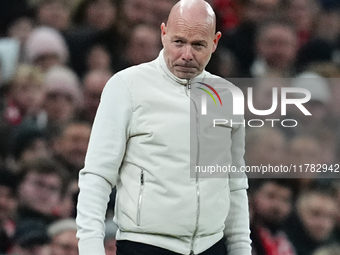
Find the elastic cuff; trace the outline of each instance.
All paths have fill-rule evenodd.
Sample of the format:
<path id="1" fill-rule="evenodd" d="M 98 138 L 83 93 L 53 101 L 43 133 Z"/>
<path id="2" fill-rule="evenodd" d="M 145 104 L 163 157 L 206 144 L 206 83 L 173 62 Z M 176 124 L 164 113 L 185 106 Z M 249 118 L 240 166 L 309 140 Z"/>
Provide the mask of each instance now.
<path id="1" fill-rule="evenodd" d="M 105 255 L 105 251 L 104 246 L 103 239 L 99 238 L 92 238 L 94 239 L 90 239 L 80 240 L 78 244 L 79 251 L 79 255 Z"/>

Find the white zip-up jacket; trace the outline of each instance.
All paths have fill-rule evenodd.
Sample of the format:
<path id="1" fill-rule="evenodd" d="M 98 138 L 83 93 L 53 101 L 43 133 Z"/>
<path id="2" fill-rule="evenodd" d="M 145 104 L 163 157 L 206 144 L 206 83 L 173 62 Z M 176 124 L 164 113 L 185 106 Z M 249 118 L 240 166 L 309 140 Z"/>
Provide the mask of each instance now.
<path id="1" fill-rule="evenodd" d="M 167 69 L 162 50 L 159 57 L 152 62 L 129 68 L 114 75 L 108 82 L 103 91 L 101 100 L 93 126 L 84 168 L 80 171 L 79 178 L 80 193 L 78 198 L 77 215 L 79 246 L 80 255 L 104 255 L 104 219 L 111 190 L 116 185 L 117 191 L 114 221 L 119 225 L 117 240 L 129 240 L 161 247 L 182 254 L 199 254 L 212 246 L 225 235 L 227 240 L 228 255 L 251 255 L 248 204 L 246 192 L 247 186 L 247 178 L 201 178 L 197 176 L 190 179 L 190 113 L 190 106 L 193 102 L 190 97 L 189 81 L 177 78 Z M 221 146 L 220 155 L 209 155 L 209 146 L 203 146 L 197 154 L 196 163 L 207 165 L 207 158 L 217 158 L 220 165 L 232 165 L 239 168 L 244 164 L 244 127 L 240 125 L 231 127 L 219 127 L 226 140 L 216 142 Z M 205 71 L 196 78 L 206 80 L 216 77 Z M 203 134 L 198 135 L 201 144 L 210 137 Z"/>

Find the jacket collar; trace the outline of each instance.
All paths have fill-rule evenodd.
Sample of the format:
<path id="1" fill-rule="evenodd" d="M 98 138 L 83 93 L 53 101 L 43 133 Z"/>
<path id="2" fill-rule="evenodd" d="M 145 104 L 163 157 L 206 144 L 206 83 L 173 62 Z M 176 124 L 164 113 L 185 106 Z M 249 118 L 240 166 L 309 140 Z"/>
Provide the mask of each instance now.
<path id="1" fill-rule="evenodd" d="M 187 85 L 189 81 L 188 79 L 183 79 L 179 78 L 172 73 L 168 68 L 164 58 L 164 49 L 162 49 L 159 54 L 159 55 L 157 59 L 158 63 L 157 63 L 161 70 L 162 71 L 171 79 L 177 83 L 178 83 L 182 85 Z M 194 78 L 195 79 L 203 79 L 205 76 L 205 71 L 203 71 L 203 72 Z"/>

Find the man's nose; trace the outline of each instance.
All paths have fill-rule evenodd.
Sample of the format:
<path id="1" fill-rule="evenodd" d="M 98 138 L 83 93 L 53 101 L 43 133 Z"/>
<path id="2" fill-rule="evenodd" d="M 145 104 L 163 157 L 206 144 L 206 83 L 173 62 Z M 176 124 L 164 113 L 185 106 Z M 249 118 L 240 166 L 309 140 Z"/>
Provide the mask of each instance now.
<path id="1" fill-rule="evenodd" d="M 189 45 L 188 45 L 184 47 L 183 50 L 182 56 L 182 60 L 187 61 L 191 61 L 193 60 L 192 47 Z"/>

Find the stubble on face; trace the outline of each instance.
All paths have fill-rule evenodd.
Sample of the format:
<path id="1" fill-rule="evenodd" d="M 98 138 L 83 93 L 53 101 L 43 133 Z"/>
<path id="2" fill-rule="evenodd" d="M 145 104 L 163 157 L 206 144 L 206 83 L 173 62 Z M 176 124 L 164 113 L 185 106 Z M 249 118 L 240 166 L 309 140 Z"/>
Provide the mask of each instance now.
<path id="1" fill-rule="evenodd" d="M 167 25 L 162 24 L 162 40 L 164 48 L 164 57 L 169 70 L 178 77 L 184 79 L 191 79 L 198 75 L 202 72 L 209 60 L 214 49 L 215 26 L 216 20 L 215 15 L 210 6 L 205 1 L 197 0 L 183 0 L 176 4 L 170 13 Z"/>

